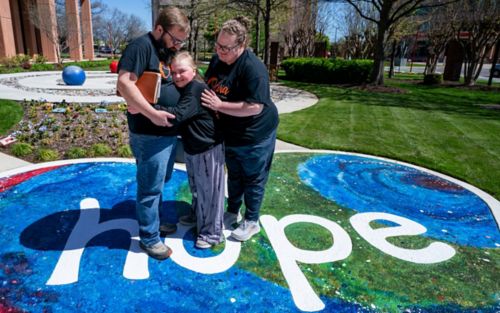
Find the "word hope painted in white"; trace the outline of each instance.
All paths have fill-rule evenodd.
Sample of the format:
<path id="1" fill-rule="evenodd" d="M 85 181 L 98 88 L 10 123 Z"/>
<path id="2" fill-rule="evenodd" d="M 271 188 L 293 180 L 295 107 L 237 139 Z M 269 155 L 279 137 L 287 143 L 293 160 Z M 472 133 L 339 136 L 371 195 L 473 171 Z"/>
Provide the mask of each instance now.
<path id="1" fill-rule="evenodd" d="M 276 254 L 283 274 L 287 282 L 295 304 L 301 311 L 319 311 L 326 307 L 315 292 L 297 263 L 316 264 L 339 261 L 348 257 L 352 251 L 352 242 L 347 232 L 338 224 L 325 218 L 311 215 L 294 214 L 286 216 L 279 220 L 269 214 L 261 216 L 260 221 Z M 148 256 L 139 248 L 139 229 L 136 219 L 117 219 L 99 223 L 100 207 L 97 199 L 87 198 L 80 202 L 80 216 L 46 285 L 63 285 L 77 282 L 78 278 L 81 258 L 88 242 L 96 236 L 110 230 L 126 230 L 130 235 L 131 241 L 123 270 L 123 277 L 130 279 L 149 279 Z M 420 224 L 406 218 L 391 214 L 376 212 L 357 213 L 349 219 L 355 231 L 369 243 L 386 254 L 405 261 L 421 264 L 429 264 L 443 262 L 453 257 L 456 252 L 450 245 L 440 242 L 433 242 L 423 249 L 407 249 L 396 246 L 387 241 L 388 237 L 418 235 L 426 233 L 426 228 Z M 188 254 L 183 243 L 183 237 L 190 228 L 178 224 L 178 232 L 165 238 L 165 243 L 173 249 L 172 261 L 190 270 L 205 274 L 214 274 L 226 271 L 236 263 L 241 250 L 241 243 L 229 240 L 225 241 L 225 249 L 217 256 L 200 258 Z M 300 249 L 291 244 L 285 233 L 285 227 L 296 223 L 311 223 L 325 228 L 332 234 L 333 245 L 324 251 L 313 251 Z M 382 220 L 391 222 L 399 225 L 374 229 L 370 226 L 370 222 Z M 230 231 L 224 230 L 225 238 L 230 237 Z"/>

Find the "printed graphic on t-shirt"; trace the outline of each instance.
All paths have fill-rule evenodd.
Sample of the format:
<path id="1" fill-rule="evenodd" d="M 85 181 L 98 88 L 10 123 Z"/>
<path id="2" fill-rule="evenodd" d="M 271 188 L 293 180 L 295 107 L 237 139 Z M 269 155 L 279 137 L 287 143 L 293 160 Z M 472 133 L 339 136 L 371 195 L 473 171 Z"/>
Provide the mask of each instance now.
<path id="1" fill-rule="evenodd" d="M 159 64 L 159 70 L 161 75 L 163 79 L 167 79 L 171 76 L 170 73 L 170 67 L 167 65 L 162 61 Z"/>
<path id="2" fill-rule="evenodd" d="M 207 84 L 211 90 L 212 89 L 222 100 L 227 100 L 227 97 L 230 92 L 230 88 L 224 80 L 220 80 L 216 77 L 212 77 L 207 80 Z"/>

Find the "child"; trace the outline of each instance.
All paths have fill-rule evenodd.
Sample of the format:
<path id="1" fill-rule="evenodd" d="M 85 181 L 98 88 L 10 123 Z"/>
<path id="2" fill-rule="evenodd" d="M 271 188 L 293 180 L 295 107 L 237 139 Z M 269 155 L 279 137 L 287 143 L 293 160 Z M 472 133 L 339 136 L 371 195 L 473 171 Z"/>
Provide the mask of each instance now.
<path id="1" fill-rule="evenodd" d="M 180 93 L 180 98 L 177 106 L 164 109 L 176 116 L 171 122 L 178 127 L 183 140 L 187 170 L 190 188 L 192 193 L 192 209 L 195 214 L 198 233 L 196 248 L 206 249 L 223 241 L 223 224 L 224 184 L 225 180 L 224 171 L 224 150 L 222 142 L 222 135 L 217 127 L 217 120 L 215 112 L 202 106 L 200 102 L 202 91 L 208 88 L 198 75 L 196 65 L 188 52 L 184 51 L 176 54 L 173 58 L 171 64 L 171 73 L 174 83 Z"/>

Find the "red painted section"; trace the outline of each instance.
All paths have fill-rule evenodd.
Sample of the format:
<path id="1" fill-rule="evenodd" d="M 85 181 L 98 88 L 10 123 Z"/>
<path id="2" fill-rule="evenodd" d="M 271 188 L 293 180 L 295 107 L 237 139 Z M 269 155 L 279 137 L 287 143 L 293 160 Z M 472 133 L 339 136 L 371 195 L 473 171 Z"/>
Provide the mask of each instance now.
<path id="1" fill-rule="evenodd" d="M 48 167 L 30 171 L 7 177 L 7 178 L 0 179 L 0 192 L 3 192 L 20 183 L 32 177 L 39 175 L 57 168 L 62 167 L 60 166 L 50 166 L 52 167 Z"/>
<path id="2" fill-rule="evenodd" d="M 7 304 L 1 303 L 4 301 L 0 302 L 0 313 L 22 313 L 27 312 L 20 309 L 10 306 Z"/>

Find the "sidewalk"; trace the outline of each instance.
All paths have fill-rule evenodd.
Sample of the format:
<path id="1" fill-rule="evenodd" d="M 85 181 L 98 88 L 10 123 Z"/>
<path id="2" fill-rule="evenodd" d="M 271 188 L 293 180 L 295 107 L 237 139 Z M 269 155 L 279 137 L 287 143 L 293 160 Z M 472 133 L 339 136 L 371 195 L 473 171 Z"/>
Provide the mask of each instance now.
<path id="1" fill-rule="evenodd" d="M 30 163 L 25 161 L 8 155 L 1 152 L 0 153 L 0 172 L 3 172 L 12 169 L 28 165 L 32 164 Z"/>
<path id="2" fill-rule="evenodd" d="M 289 94 L 294 93 L 293 98 L 289 98 L 278 101 L 275 102 L 278 109 L 279 114 L 287 113 L 303 109 L 313 105 L 317 103 L 318 99 L 315 95 L 307 92 L 282 86 L 278 84 L 274 84 L 273 87 L 278 93 L 281 92 Z M 8 155 L 4 153 L 0 152 L 0 174 L 1 172 L 32 164 L 25 161 Z M 307 151 L 308 149 L 279 140 L 276 141 L 276 151 Z"/>

